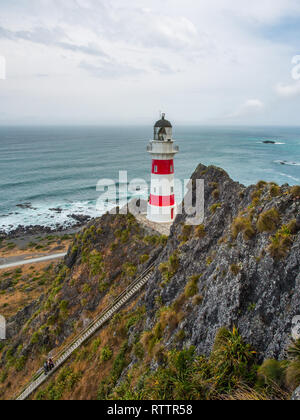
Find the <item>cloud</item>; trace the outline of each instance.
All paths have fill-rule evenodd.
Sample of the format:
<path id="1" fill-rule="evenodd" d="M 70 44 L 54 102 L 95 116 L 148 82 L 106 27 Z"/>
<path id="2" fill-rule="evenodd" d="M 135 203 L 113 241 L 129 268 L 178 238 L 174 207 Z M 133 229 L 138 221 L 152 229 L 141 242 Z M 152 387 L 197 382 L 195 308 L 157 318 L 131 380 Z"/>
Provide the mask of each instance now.
<path id="1" fill-rule="evenodd" d="M 128 2 L 121 0 L 20 0 L 16 2 L 2 0 L 0 28 L 0 54 L 7 59 L 8 76 L 6 82 L 1 84 L 1 93 L 7 99 L 0 104 L 11 117 L 12 121 L 23 118 L 24 107 L 33 116 L 72 121 L 75 114 L 82 123 L 88 119 L 98 121 L 100 108 L 102 117 L 105 121 L 114 120 L 116 111 L 126 121 L 134 123 L 137 118 L 136 108 L 146 122 L 153 109 L 164 108 L 181 122 L 205 123 L 209 121 L 255 123 L 280 123 L 284 118 L 298 124 L 298 116 L 291 101 L 279 101 L 282 108 L 286 107 L 286 111 L 279 110 L 277 95 L 297 97 L 299 89 L 297 82 L 293 85 L 278 85 L 274 92 L 277 81 L 288 81 L 290 60 L 293 54 L 300 53 L 284 36 L 288 30 L 285 24 L 292 17 L 296 19 L 300 14 L 300 0 L 253 0 L 246 7 L 236 0 L 214 0 L 199 2 L 192 0 L 132 0 Z M 99 90 L 103 95 L 94 95 Z M 21 102 L 27 106 L 20 107 Z"/>
<path id="2" fill-rule="evenodd" d="M 132 76 L 139 75 L 145 72 L 143 69 L 136 68 L 129 65 L 116 62 L 112 61 L 111 62 L 107 61 L 103 61 L 96 64 L 88 62 L 84 60 L 80 62 L 79 67 L 80 68 L 87 71 L 94 77 L 104 79 L 113 79 L 122 78 L 128 76 Z"/>
<path id="3" fill-rule="evenodd" d="M 174 74 L 178 72 L 179 72 L 179 70 L 175 70 L 173 67 L 159 59 L 160 58 L 156 58 L 151 61 L 150 65 L 152 69 L 153 70 L 161 74 L 165 74 L 165 75 L 169 74 Z"/>
<path id="4" fill-rule="evenodd" d="M 68 37 L 61 27 L 56 27 L 51 29 L 40 27 L 36 27 L 29 31 L 12 31 L 2 27 L 0 27 L 0 38 L 4 39 L 13 40 L 22 40 L 44 45 L 49 46 L 61 48 L 61 49 L 73 52 L 77 52 L 89 55 L 100 56 L 104 57 L 107 56 L 102 49 L 97 46 L 92 44 L 84 45 L 80 45 L 69 42 L 63 40 Z"/>
<path id="5" fill-rule="evenodd" d="M 228 116 L 228 118 L 237 118 L 242 117 L 259 112 L 264 108 L 264 105 L 262 101 L 258 99 L 249 99 L 242 105 L 238 108 L 238 110 Z"/>
<path id="6" fill-rule="evenodd" d="M 276 91 L 279 96 L 288 98 L 293 97 L 300 95 L 300 82 L 295 82 L 297 83 L 289 84 L 278 84 L 276 87 Z"/>

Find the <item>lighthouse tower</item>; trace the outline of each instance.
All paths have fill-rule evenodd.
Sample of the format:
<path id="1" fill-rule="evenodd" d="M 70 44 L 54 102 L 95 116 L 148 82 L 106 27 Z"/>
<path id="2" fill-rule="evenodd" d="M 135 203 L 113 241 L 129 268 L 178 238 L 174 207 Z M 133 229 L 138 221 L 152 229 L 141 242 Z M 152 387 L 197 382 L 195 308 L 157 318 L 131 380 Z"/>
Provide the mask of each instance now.
<path id="1" fill-rule="evenodd" d="M 154 125 L 154 140 L 150 141 L 147 150 L 152 157 L 152 164 L 151 187 L 150 199 L 148 204 L 147 217 L 149 221 L 160 223 L 169 223 L 173 221 L 175 217 L 176 209 L 174 186 L 174 157 L 179 151 L 179 147 L 174 145 L 174 141 L 172 137 L 172 126 L 170 122 L 165 119 L 165 114 L 162 114 L 162 118 Z"/>

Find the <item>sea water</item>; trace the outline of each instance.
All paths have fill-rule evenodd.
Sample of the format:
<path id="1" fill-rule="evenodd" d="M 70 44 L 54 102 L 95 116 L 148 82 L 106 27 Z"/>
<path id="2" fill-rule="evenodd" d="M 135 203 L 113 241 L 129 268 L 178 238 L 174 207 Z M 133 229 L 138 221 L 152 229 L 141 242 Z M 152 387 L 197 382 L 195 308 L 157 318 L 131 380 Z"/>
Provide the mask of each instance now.
<path id="1" fill-rule="evenodd" d="M 128 171 L 128 181 L 139 177 L 149 183 L 151 168 L 150 157 L 145 148 L 153 135 L 151 127 L 135 126 L 127 127 L 0 127 L 0 230 L 10 231 L 18 226 L 39 225 L 54 227 L 58 224 L 68 227 L 75 222 L 69 215 L 76 214 L 89 215 L 93 217 L 102 215 L 95 205 L 101 193 L 96 191 L 97 182 L 104 178 L 118 181 L 120 171 Z M 245 185 L 249 185 L 260 180 L 273 181 L 280 184 L 300 185 L 300 128 L 292 127 L 203 127 L 177 126 L 174 130 L 174 136 L 180 148 L 180 152 L 176 157 L 176 178 L 183 180 L 189 178 L 199 163 L 219 166 L 226 170 L 233 179 Z M 105 204 L 107 210 L 113 207 L 115 203 L 112 196 L 112 201 Z M 147 198 L 147 191 L 139 191 L 142 197 Z M 132 199 L 132 194 L 128 193 L 126 199 Z"/>

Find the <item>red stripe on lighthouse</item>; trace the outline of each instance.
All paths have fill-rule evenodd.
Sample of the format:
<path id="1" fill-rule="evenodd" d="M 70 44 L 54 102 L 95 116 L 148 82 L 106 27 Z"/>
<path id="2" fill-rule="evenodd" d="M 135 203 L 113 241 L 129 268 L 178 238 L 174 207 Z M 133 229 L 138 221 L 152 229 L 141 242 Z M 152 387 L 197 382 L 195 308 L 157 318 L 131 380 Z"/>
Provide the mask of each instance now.
<path id="1" fill-rule="evenodd" d="M 150 197 L 150 205 L 151 205 L 159 207 L 163 207 L 174 206 L 175 204 L 175 196 L 174 194 L 170 196 L 158 196 L 151 194 Z"/>
<path id="2" fill-rule="evenodd" d="M 174 160 L 153 160 L 152 163 L 152 174 L 165 175 L 175 174 L 174 173 Z"/>

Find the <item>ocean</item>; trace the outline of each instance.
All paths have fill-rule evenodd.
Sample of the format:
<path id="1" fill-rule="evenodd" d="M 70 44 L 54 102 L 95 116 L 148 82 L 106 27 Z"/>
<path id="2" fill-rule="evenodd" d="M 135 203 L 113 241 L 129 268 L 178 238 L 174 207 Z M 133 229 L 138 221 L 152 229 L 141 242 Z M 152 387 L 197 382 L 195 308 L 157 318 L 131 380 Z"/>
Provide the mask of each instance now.
<path id="1" fill-rule="evenodd" d="M 138 178 L 150 181 L 150 157 L 146 151 L 146 147 L 153 133 L 152 127 L 0 127 L 0 230 L 8 232 L 19 226 L 39 225 L 53 227 L 58 224 L 68 227 L 76 222 L 69 215 L 88 215 L 92 217 L 100 216 L 103 211 L 111 209 L 114 203 L 108 200 L 102 210 L 96 208 L 96 203 L 101 193 L 96 191 L 97 181 L 104 178 L 118 181 L 120 171 L 128 171 L 128 181 Z M 180 148 L 180 152 L 175 159 L 176 179 L 188 179 L 200 162 L 207 165 L 216 165 L 226 170 L 233 179 L 247 185 L 263 180 L 284 184 L 296 185 L 300 184 L 300 128 L 286 127 L 199 127 L 179 126 L 174 128 L 174 136 Z M 147 198 L 147 190 L 142 188 L 139 193 L 142 197 Z M 130 199 L 134 194 L 129 194 L 122 198 Z M 276 143 L 264 144 L 265 140 Z"/>

